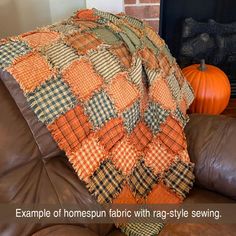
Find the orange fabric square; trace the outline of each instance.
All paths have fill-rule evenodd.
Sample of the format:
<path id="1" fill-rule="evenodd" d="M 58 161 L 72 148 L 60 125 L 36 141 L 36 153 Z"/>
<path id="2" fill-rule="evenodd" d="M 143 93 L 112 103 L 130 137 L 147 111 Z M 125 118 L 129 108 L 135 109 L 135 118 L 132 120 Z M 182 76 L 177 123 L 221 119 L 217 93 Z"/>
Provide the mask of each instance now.
<path id="1" fill-rule="evenodd" d="M 112 158 L 112 160 L 117 169 L 121 170 L 123 174 L 128 175 L 130 174 L 138 158 L 138 154 L 134 146 L 130 144 L 127 138 L 123 138 L 112 150 L 112 154 L 111 152 Z"/>
<path id="2" fill-rule="evenodd" d="M 165 45 L 165 43 L 163 39 L 161 39 L 161 37 L 150 27 L 146 27 L 146 32 L 148 37 L 157 47 L 158 48 L 159 48 Z"/>
<path id="3" fill-rule="evenodd" d="M 135 148 L 139 151 L 142 151 L 148 144 L 152 139 L 152 133 L 148 127 L 142 122 L 139 122 L 136 126 L 131 135 L 130 136 L 130 141 L 134 144 Z"/>
<path id="4" fill-rule="evenodd" d="M 109 151 L 111 148 L 123 138 L 124 134 L 123 122 L 122 119 L 114 118 L 116 119 L 112 119 L 103 126 L 97 133 L 100 143 L 104 146 L 105 150 Z"/>
<path id="5" fill-rule="evenodd" d="M 158 57 L 159 66 L 161 70 L 161 73 L 164 78 L 169 75 L 170 68 L 171 70 L 170 64 L 166 55 L 162 53 L 160 53 Z"/>
<path id="6" fill-rule="evenodd" d="M 149 69 L 154 69 L 159 68 L 158 60 L 157 58 L 152 51 L 148 48 L 145 48 L 141 50 L 140 49 L 139 53 L 143 61 Z"/>
<path id="7" fill-rule="evenodd" d="M 173 153 L 177 154 L 181 151 L 187 148 L 186 145 L 186 140 L 184 135 L 183 130 L 179 122 L 170 116 L 169 116 L 164 124 L 161 125 L 160 139 L 162 143 L 167 149 Z"/>
<path id="8" fill-rule="evenodd" d="M 84 111 L 82 107 L 81 106 L 77 106 L 77 107 L 69 111 L 63 115 L 61 116 L 51 124 L 47 126 L 50 132 L 51 132 L 53 137 L 56 141 L 61 149 L 65 151 L 67 153 L 71 153 L 72 151 L 76 151 L 80 147 L 81 143 L 89 134 L 92 127 L 87 117 L 84 113 Z"/>
<path id="9" fill-rule="evenodd" d="M 78 25 L 80 30 L 83 31 L 83 30 L 92 29 L 97 27 L 100 25 L 97 23 L 92 21 L 88 21 L 75 19 L 74 22 L 75 25 Z"/>
<path id="10" fill-rule="evenodd" d="M 155 80 L 153 86 L 151 86 L 150 91 L 150 97 L 156 102 L 160 103 L 161 106 L 166 109 L 174 110 L 176 109 L 176 105 L 174 101 L 169 87 L 168 86 L 166 81 L 160 78 L 159 78 Z"/>
<path id="11" fill-rule="evenodd" d="M 95 49 L 99 46 L 102 42 L 93 35 L 89 33 L 82 33 L 80 32 L 75 34 L 71 36 L 69 36 L 66 40 L 68 45 L 72 46 L 73 47 L 77 50 L 79 54 L 86 54 L 88 50 Z"/>
<path id="12" fill-rule="evenodd" d="M 123 73 L 119 73 L 112 81 L 110 85 L 108 86 L 107 91 L 113 100 L 115 104 L 119 111 L 122 111 L 129 106 L 132 105 L 139 96 L 139 92 L 127 79 L 127 74 Z"/>
<path id="13" fill-rule="evenodd" d="M 79 59 L 81 60 L 74 61 L 69 67 L 64 70 L 62 75 L 64 80 L 69 84 L 73 92 L 80 98 L 84 99 L 88 99 L 96 89 L 100 88 L 103 82 L 102 78 L 94 71 L 92 66 L 88 60 L 84 59 Z"/>
<path id="14" fill-rule="evenodd" d="M 101 144 L 99 144 L 98 140 L 92 136 L 89 136 L 91 137 L 85 139 L 82 143 L 80 148 L 75 152 L 74 152 L 69 155 L 68 156 L 69 160 L 72 164 L 75 170 L 79 176 L 83 181 L 87 182 L 89 181 L 89 177 L 97 170 L 101 163 L 101 162 L 105 160 L 107 156 L 106 154 L 107 154 L 105 150 Z"/>
<path id="15" fill-rule="evenodd" d="M 23 40 L 27 42 L 29 45 L 30 46 L 34 48 L 35 47 L 42 47 L 47 45 L 59 39 L 60 37 L 60 35 L 58 33 L 54 32 L 48 32 L 44 31 L 46 32 L 33 32 L 26 34 L 22 35 Z"/>
<path id="16" fill-rule="evenodd" d="M 125 185 L 119 195 L 113 200 L 113 204 L 135 204 L 137 203 L 129 187 L 127 186 L 129 185 Z"/>
<path id="17" fill-rule="evenodd" d="M 155 186 L 147 197 L 146 200 L 146 204 L 177 204 L 182 203 L 183 200 L 175 194 L 171 192 L 162 184 L 160 183 Z"/>
<path id="18" fill-rule="evenodd" d="M 183 151 L 179 153 L 178 158 L 183 161 L 183 162 L 188 163 L 190 162 L 190 158 L 187 150 L 183 150 Z"/>
<path id="19" fill-rule="evenodd" d="M 180 102 L 178 103 L 180 103 L 179 106 L 180 109 L 183 114 L 186 115 L 187 107 L 188 109 L 187 103 L 185 99 L 186 98 L 182 98 Z"/>
<path id="20" fill-rule="evenodd" d="M 155 174 L 162 173 L 167 169 L 169 168 L 169 167 L 175 159 L 175 155 L 168 153 L 166 149 L 165 148 L 161 146 L 160 142 L 157 140 L 155 140 L 147 146 L 146 154 L 144 158 L 145 164 L 151 168 Z"/>
<path id="21" fill-rule="evenodd" d="M 131 65 L 132 58 L 130 53 L 129 51 L 123 43 L 119 45 L 113 45 L 110 50 L 112 53 L 118 57 L 120 61 L 123 65 L 124 67 L 129 68 Z"/>
<path id="22" fill-rule="evenodd" d="M 42 83 L 46 80 L 52 77 L 53 73 L 52 73 L 46 60 L 38 53 L 30 53 L 17 59 L 15 63 L 10 67 L 9 66 L 8 70 L 14 77 L 17 80 L 24 92 L 31 92 Z"/>

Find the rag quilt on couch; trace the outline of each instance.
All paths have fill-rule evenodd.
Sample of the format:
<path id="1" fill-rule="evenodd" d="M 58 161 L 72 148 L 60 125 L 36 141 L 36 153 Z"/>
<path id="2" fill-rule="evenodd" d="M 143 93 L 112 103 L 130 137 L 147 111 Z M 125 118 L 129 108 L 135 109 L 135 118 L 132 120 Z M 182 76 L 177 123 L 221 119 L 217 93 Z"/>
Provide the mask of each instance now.
<path id="1" fill-rule="evenodd" d="M 186 112 L 194 97 L 192 90 L 164 42 L 153 29 L 140 20 L 123 14 L 116 15 L 94 9 L 80 11 L 65 21 L 14 37 L 2 40 L 0 46 L 0 68 L 10 73 L 19 85 L 30 107 L 36 115 L 39 121 L 44 123 L 59 146 L 66 154 L 78 176 L 85 184 L 88 190 L 100 204 L 115 203 L 140 204 L 181 203 L 191 189 L 194 180 L 193 167 L 187 152 L 186 141 L 183 129 L 188 119 Z M 158 222 L 153 224 L 131 223 L 119 226 L 126 235 L 157 235 L 164 225 Z"/>

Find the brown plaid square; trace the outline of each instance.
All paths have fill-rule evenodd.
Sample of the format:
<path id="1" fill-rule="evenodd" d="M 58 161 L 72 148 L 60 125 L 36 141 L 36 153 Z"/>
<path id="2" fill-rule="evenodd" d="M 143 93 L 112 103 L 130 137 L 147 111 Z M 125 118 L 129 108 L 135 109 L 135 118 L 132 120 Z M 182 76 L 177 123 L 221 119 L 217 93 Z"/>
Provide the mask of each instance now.
<path id="1" fill-rule="evenodd" d="M 130 136 L 130 140 L 134 145 L 138 151 L 142 151 L 152 139 L 152 133 L 148 127 L 142 122 L 139 122 L 133 131 Z"/>
<path id="2" fill-rule="evenodd" d="M 97 133 L 99 138 L 100 143 L 104 146 L 105 150 L 109 151 L 115 144 L 121 140 L 124 135 L 124 132 L 123 123 L 122 119 L 114 118 L 116 119 L 112 119 L 103 126 Z"/>
<path id="3" fill-rule="evenodd" d="M 77 107 L 60 116 L 60 117 L 51 124 L 47 126 L 50 132 L 51 131 L 54 138 L 57 142 L 60 148 L 65 151 L 70 153 L 71 152 L 77 150 L 82 141 L 87 137 L 90 132 L 91 128 L 91 125 L 84 113 L 84 111 L 82 107 L 81 106 L 77 106 Z"/>
<path id="4" fill-rule="evenodd" d="M 102 41 L 98 39 L 93 35 L 89 33 L 77 33 L 72 36 L 67 37 L 66 41 L 68 45 L 73 47 L 77 50 L 79 54 L 86 54 L 88 50 L 97 48 L 102 42 Z"/>
<path id="5" fill-rule="evenodd" d="M 159 67 L 158 62 L 159 61 L 154 54 L 149 48 L 145 48 L 141 50 L 140 49 L 139 54 L 146 66 L 150 69 L 155 69 Z"/>
<path id="6" fill-rule="evenodd" d="M 119 45 L 115 45 L 110 48 L 110 51 L 117 56 L 125 68 L 130 68 L 132 59 L 131 55 L 129 51 L 126 46 L 123 43 Z"/>
<path id="7" fill-rule="evenodd" d="M 160 53 L 158 57 L 159 67 L 161 68 L 161 72 L 164 78 L 167 76 L 168 76 L 170 69 L 171 69 L 170 64 L 166 55 L 162 53 Z"/>
<path id="8" fill-rule="evenodd" d="M 143 160 L 142 160 L 138 162 L 138 163 L 131 174 L 128 181 L 129 181 L 129 184 L 133 192 L 137 194 L 140 197 L 144 197 L 152 190 L 153 186 L 159 182 L 159 176 L 155 175 L 145 164 Z"/>
<path id="9" fill-rule="evenodd" d="M 121 191 L 122 189 L 122 185 L 124 181 L 124 178 L 119 171 L 117 171 L 113 164 L 112 164 L 110 160 L 108 160 L 103 162 L 100 166 L 94 173 L 91 177 L 87 187 L 90 193 L 94 195 L 97 200 L 100 204 L 110 203 L 115 198 L 116 198 Z"/>
<path id="10" fill-rule="evenodd" d="M 170 116 L 169 116 L 164 124 L 161 125 L 161 128 L 160 139 L 165 147 L 171 152 L 175 154 L 177 154 L 181 151 L 187 148 L 186 146 L 186 142 L 182 127 L 181 126 L 178 121 L 173 118 Z"/>
<path id="11" fill-rule="evenodd" d="M 183 161 L 179 160 L 174 163 L 171 166 L 166 172 L 163 181 L 165 185 L 173 190 L 178 194 L 184 198 L 185 198 L 189 191 L 193 186 L 193 183 L 195 178 L 193 173 L 194 165 L 193 163 L 184 163 Z"/>

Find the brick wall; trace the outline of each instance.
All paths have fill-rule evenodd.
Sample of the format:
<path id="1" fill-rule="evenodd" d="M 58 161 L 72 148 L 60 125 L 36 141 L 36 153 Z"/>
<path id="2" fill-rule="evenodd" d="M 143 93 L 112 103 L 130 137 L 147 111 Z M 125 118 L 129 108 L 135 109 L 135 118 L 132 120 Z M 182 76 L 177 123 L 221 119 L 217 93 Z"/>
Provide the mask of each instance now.
<path id="1" fill-rule="evenodd" d="M 124 5 L 126 14 L 142 19 L 149 23 L 156 31 L 158 31 L 159 25 L 160 4 L 160 0 L 124 0 Z"/>

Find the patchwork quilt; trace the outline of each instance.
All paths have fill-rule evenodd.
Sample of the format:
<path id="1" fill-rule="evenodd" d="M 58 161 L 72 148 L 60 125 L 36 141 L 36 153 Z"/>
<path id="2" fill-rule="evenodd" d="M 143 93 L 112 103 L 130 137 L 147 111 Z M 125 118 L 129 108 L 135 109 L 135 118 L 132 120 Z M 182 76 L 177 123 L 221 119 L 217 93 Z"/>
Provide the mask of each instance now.
<path id="1" fill-rule="evenodd" d="M 137 204 L 180 203 L 186 197 L 194 182 L 193 167 L 188 155 L 185 136 L 183 130 L 188 120 L 186 111 L 194 98 L 192 90 L 164 42 L 153 29 L 140 20 L 123 14 L 116 15 L 94 9 L 79 11 L 65 21 L 0 41 L 0 68 L 10 73 L 18 83 L 29 105 L 36 115 L 39 121 L 43 122 L 60 148 L 65 152 L 79 178 L 84 182 L 88 190 L 100 204 L 118 203 Z M 164 225 L 158 222 L 153 224 L 139 223 L 131 223 L 119 226 L 126 235 L 157 235 Z"/>

